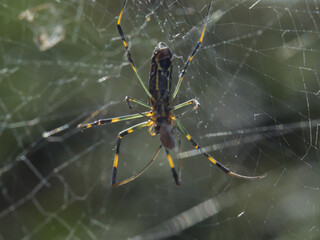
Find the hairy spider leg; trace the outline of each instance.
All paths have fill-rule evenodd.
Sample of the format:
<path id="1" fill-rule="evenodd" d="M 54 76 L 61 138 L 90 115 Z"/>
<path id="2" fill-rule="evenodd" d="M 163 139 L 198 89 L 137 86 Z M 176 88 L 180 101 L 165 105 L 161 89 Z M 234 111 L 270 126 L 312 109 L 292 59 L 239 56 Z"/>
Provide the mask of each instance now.
<path id="1" fill-rule="evenodd" d="M 196 45 L 188 59 L 181 73 L 180 72 L 180 77 L 178 81 L 177 85 L 174 92 L 172 96 L 172 100 L 175 98 L 178 92 L 183 79 L 186 72 L 189 64 L 193 59 L 194 57 L 201 45 L 202 44 L 205 31 L 207 24 L 210 11 L 211 7 L 211 2 L 208 8 L 208 9 L 208 10 L 205 24 L 202 30 L 201 36 L 200 37 Z"/>
<path id="2" fill-rule="evenodd" d="M 176 171 L 174 165 L 172 158 L 169 152 L 169 150 L 165 149 L 165 151 L 167 155 L 168 161 L 171 168 L 172 174 L 176 184 L 179 185 L 180 185 L 180 181 L 179 176 Z"/>
<path id="3" fill-rule="evenodd" d="M 129 49 L 128 50 L 128 45 L 126 41 L 125 36 L 122 29 L 120 24 L 125 5 L 126 5 L 127 0 L 124 1 L 124 2 L 118 18 L 117 27 L 119 34 L 122 40 L 124 46 L 126 50 L 128 60 L 140 83 L 149 97 L 152 99 L 153 99 L 152 95 L 151 94 L 146 87 L 143 82 L 141 78 L 138 73 L 133 60 L 131 56 L 131 53 Z"/>
<path id="4" fill-rule="evenodd" d="M 242 175 L 235 173 L 230 170 L 225 166 L 216 160 L 198 145 L 196 142 L 190 135 L 187 131 L 182 125 L 176 118 L 173 119 L 177 122 L 177 126 L 179 130 L 187 139 L 193 146 L 196 149 L 198 149 L 203 152 L 204 156 L 208 158 L 211 162 L 224 172 L 232 176 L 234 176 L 240 178 L 252 180 L 262 179 L 262 178 L 266 177 L 267 174 L 266 173 L 262 175 L 258 176 L 248 176 Z"/>
<path id="5" fill-rule="evenodd" d="M 151 165 L 155 160 L 159 153 L 161 148 L 162 148 L 162 145 L 160 145 L 156 152 L 154 156 L 151 160 L 140 172 L 135 175 L 120 182 L 112 184 L 114 185 L 112 186 L 119 186 L 127 183 L 131 181 L 132 181 L 139 176 L 151 166 Z"/>
<path id="6" fill-rule="evenodd" d="M 131 127 L 120 132 L 119 133 L 117 138 L 116 151 L 114 159 L 112 177 L 112 186 L 116 186 L 117 185 L 116 181 L 117 173 L 118 161 L 119 157 L 120 145 L 123 137 L 135 131 L 135 130 L 143 128 L 151 125 L 152 123 L 152 121 L 148 120 L 150 121 L 143 122 L 135 125 Z"/>

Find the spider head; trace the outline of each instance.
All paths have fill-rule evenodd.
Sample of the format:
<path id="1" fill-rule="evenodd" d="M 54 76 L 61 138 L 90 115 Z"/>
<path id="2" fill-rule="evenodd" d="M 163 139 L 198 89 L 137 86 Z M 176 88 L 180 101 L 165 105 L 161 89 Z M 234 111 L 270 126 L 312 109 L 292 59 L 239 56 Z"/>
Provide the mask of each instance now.
<path id="1" fill-rule="evenodd" d="M 158 60 L 156 61 L 159 62 L 159 63 L 162 69 L 167 69 L 170 67 L 172 60 L 173 55 L 167 44 L 163 42 L 159 42 L 156 46 L 153 53 L 153 58 Z"/>
<path id="2" fill-rule="evenodd" d="M 162 122 L 159 129 L 160 139 L 162 144 L 165 148 L 170 150 L 175 148 L 175 137 L 174 130 L 172 126 L 169 122 Z"/>

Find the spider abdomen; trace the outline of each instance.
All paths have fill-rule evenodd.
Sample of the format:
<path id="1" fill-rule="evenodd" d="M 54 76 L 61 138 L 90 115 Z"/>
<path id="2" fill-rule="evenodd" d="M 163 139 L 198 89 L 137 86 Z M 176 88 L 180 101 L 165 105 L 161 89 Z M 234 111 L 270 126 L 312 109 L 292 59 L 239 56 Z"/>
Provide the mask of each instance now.
<path id="1" fill-rule="evenodd" d="M 172 126 L 169 122 L 165 122 L 160 125 L 159 135 L 160 133 L 160 140 L 162 144 L 165 148 L 170 150 L 175 148 L 175 139 L 174 130 Z"/>

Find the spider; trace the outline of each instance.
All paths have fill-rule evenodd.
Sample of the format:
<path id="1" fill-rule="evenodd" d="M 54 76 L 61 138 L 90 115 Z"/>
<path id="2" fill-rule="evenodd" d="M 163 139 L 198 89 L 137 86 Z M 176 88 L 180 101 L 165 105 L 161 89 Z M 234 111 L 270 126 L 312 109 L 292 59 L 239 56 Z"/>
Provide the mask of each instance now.
<path id="1" fill-rule="evenodd" d="M 176 128 L 192 144 L 194 148 L 199 149 L 207 159 L 219 168 L 224 172 L 230 175 L 241 178 L 254 180 L 264 178 L 266 174 L 259 176 L 244 176 L 231 171 L 225 166 L 216 160 L 198 145 L 194 139 L 190 135 L 173 113 L 173 111 L 183 108 L 189 105 L 193 105 L 193 107 L 180 114 L 179 117 L 182 117 L 185 113 L 196 110 L 200 105 L 198 101 L 194 99 L 185 102 L 172 107 L 170 105 L 177 95 L 178 92 L 188 67 L 201 45 L 203 40 L 210 10 L 211 4 L 209 5 L 205 23 L 200 37 L 197 43 L 185 64 L 183 69 L 179 75 L 179 79 L 173 94 L 171 93 L 172 83 L 172 62 L 173 54 L 165 42 L 158 42 L 153 52 L 149 80 L 148 89 L 147 89 L 138 73 L 126 41 L 125 36 L 120 25 L 123 13 L 127 0 L 125 0 L 119 15 L 117 23 L 117 28 L 125 48 L 128 60 L 133 70 L 144 90 L 148 96 L 148 104 L 126 95 L 126 100 L 130 109 L 136 111 L 136 114 L 98 120 L 90 123 L 78 125 L 78 129 L 86 129 L 111 123 L 145 117 L 149 120 L 135 125 L 118 133 L 116 148 L 116 152 L 114 158 L 112 176 L 112 186 L 117 186 L 125 184 L 133 180 L 142 174 L 155 160 L 163 145 L 166 153 L 175 183 L 180 186 L 181 174 L 181 159 L 179 159 L 179 169 L 177 173 L 171 156 L 169 150 L 175 149 L 175 134 Z M 120 146 L 123 137 L 139 129 L 147 127 L 151 136 L 160 135 L 161 144 L 158 148 L 154 156 L 148 164 L 136 175 L 119 182 L 117 182 L 117 174 Z M 138 104 L 149 109 L 147 112 L 139 112 L 132 106 L 131 102 Z M 181 151 L 181 144 L 179 139 L 179 147 Z"/>

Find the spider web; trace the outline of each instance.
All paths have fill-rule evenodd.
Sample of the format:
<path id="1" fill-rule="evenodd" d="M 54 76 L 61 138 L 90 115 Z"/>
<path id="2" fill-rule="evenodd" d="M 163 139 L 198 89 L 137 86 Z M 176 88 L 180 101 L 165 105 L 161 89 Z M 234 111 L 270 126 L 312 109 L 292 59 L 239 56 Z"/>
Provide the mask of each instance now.
<path id="1" fill-rule="evenodd" d="M 195 97 L 201 104 L 199 110 L 183 117 L 181 121 L 192 137 L 214 157 L 237 173 L 250 176 L 268 173 L 267 177 L 258 181 L 249 181 L 228 176 L 214 166 L 182 136 L 182 153 L 172 151 L 177 167 L 179 155 L 182 159 L 182 187 L 175 186 L 164 152 L 160 154 L 151 168 L 133 182 L 117 188 L 110 187 L 115 142 L 118 132 L 140 121 L 123 122 L 79 132 L 76 127 L 80 122 L 124 115 L 131 113 L 123 99 L 127 95 L 145 101 L 146 95 L 127 61 L 124 49 L 116 28 L 116 23 L 122 5 L 121 1 L 25 1 L 2 0 L 0 4 L 0 137 L 0 239 L 263 239 L 319 239 L 320 204 L 319 143 L 320 94 L 319 61 L 320 57 L 319 2 L 315 0 L 285 1 L 213 1 L 203 45 L 189 67 L 176 100 L 175 105 Z M 165 41 L 174 53 L 174 87 L 184 64 L 200 36 L 210 1 L 128 1 L 123 15 L 122 26 L 140 75 L 147 84 L 152 51 L 157 42 Z M 146 130 L 140 130 L 125 137 L 121 147 L 119 162 L 119 181 L 138 173 L 152 157 L 159 145 L 159 138 L 150 136 Z"/>

